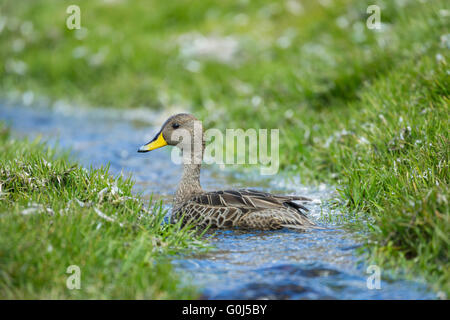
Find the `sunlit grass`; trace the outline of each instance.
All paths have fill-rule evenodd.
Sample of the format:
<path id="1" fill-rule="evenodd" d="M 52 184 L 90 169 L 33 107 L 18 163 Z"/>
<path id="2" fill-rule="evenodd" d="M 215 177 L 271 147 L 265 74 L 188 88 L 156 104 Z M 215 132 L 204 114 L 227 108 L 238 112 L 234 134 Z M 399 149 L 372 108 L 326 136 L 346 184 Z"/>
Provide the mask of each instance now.
<path id="1" fill-rule="evenodd" d="M 153 203 L 148 210 L 142 201 L 131 194 L 132 182 L 127 179 L 110 177 L 107 169 L 85 169 L 68 161 L 65 156 L 55 156 L 55 151 L 36 141 L 19 141 L 9 138 L 7 130 L 1 128 L 0 145 L 0 297 L 5 299 L 50 299 L 83 298 L 157 299 L 192 298 L 196 296 L 196 289 L 181 282 L 168 260 L 169 255 L 205 247 L 199 236 L 188 228 L 181 229 L 179 225 L 172 225 L 162 222 L 166 212 L 159 203 Z M 69 275 L 65 272 L 70 265 L 79 265 L 81 272 L 81 290 L 70 290 L 65 286 Z"/>

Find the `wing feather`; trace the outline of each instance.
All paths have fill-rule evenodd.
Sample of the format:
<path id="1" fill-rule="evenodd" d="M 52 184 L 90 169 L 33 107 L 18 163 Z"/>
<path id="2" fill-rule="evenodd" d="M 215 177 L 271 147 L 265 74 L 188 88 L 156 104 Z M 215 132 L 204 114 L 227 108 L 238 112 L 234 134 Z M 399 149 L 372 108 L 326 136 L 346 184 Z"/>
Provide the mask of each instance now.
<path id="1" fill-rule="evenodd" d="M 282 226 L 293 224 L 304 225 L 315 225 L 306 217 L 305 212 L 309 211 L 305 206 L 294 201 L 305 202 L 312 200 L 303 196 L 276 195 L 251 189 L 240 189 L 238 190 L 224 190 L 208 192 L 193 197 L 190 201 L 200 205 L 219 208 L 220 207 L 235 208 L 231 211 L 235 212 L 239 211 L 245 216 L 258 212 L 261 214 L 268 214 L 272 215 L 279 220 Z"/>

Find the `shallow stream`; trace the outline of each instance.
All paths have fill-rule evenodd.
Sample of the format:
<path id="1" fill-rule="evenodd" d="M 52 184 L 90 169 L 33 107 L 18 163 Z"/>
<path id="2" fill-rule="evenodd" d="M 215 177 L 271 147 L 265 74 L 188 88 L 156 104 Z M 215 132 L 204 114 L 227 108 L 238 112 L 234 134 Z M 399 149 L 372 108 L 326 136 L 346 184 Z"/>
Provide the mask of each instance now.
<path id="1" fill-rule="evenodd" d="M 352 233 L 343 229 L 339 224 L 327 224 L 320 221 L 321 215 L 342 215 L 340 211 L 333 211 L 327 204 L 331 198 L 336 197 L 334 190 L 327 186 L 309 187 L 299 184 L 299 177 L 278 177 L 262 178 L 254 174 L 246 174 L 214 167 L 204 167 L 201 182 L 205 190 L 250 187 L 275 193 L 298 194 L 313 198 L 314 202 L 309 207 L 311 217 L 319 222 L 326 229 L 301 232 L 286 230 L 265 232 L 217 231 L 210 240 L 215 249 L 207 253 L 173 257 L 173 264 L 184 280 L 200 287 L 204 298 L 209 299 L 431 299 L 436 297 L 423 283 L 403 280 L 386 276 L 382 271 L 381 289 L 368 289 L 367 280 L 371 274 L 365 273 L 368 267 L 355 251 L 361 244 Z M 6 121 L 12 128 L 15 136 L 41 137 L 47 141 L 72 150 L 72 155 L 86 167 L 110 164 L 111 173 L 130 175 L 136 182 L 135 189 L 147 196 L 152 193 L 165 199 L 170 199 L 181 175 L 181 167 L 171 162 L 168 147 L 145 154 L 137 154 L 137 148 L 152 138 L 164 120 L 165 115 L 158 115 L 146 110 L 122 111 L 99 109 L 77 108 L 62 104 L 51 107 L 39 106 L 28 107 L 3 101 L 0 105 L 0 120 Z"/>

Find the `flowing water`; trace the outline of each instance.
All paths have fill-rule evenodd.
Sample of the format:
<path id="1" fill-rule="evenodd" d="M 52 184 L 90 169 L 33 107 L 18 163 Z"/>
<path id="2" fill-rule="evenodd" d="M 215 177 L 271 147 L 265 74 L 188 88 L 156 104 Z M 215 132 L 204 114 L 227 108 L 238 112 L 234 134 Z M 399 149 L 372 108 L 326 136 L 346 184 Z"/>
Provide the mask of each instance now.
<path id="1" fill-rule="evenodd" d="M 326 229 L 301 232 L 287 230 L 273 231 L 218 231 L 211 235 L 210 242 L 216 248 L 208 253 L 176 256 L 171 260 L 184 280 L 199 287 L 205 299 L 431 299 L 436 297 L 424 283 L 393 278 L 382 272 L 381 289 L 368 289 L 368 277 L 374 273 L 367 273 L 367 266 L 355 250 L 362 246 L 353 233 L 345 230 L 337 223 L 324 223 L 319 218 L 324 214 L 338 218 L 342 213 L 331 209 L 327 202 L 336 195 L 332 188 L 324 185 L 312 188 L 301 185 L 298 177 L 289 177 L 282 175 L 278 177 L 262 178 L 255 174 L 223 170 L 216 167 L 205 167 L 200 178 L 205 190 L 248 187 L 278 193 L 305 195 L 315 200 L 309 206 L 311 218 L 316 220 Z M 35 106 L 30 107 L 4 101 L 0 105 L 0 120 L 4 120 L 12 127 L 14 135 L 32 137 L 42 136 L 44 140 L 72 150 L 73 157 L 87 167 L 110 164 L 112 174 L 131 174 L 136 183 L 135 189 L 147 196 L 152 193 L 165 199 L 170 199 L 181 175 L 181 167 L 171 162 L 169 148 L 161 149 L 145 154 L 137 154 L 137 147 L 150 140 L 157 131 L 166 116 L 143 110 L 127 111 L 115 111 L 100 109 L 75 108 L 60 103 L 52 107 Z"/>

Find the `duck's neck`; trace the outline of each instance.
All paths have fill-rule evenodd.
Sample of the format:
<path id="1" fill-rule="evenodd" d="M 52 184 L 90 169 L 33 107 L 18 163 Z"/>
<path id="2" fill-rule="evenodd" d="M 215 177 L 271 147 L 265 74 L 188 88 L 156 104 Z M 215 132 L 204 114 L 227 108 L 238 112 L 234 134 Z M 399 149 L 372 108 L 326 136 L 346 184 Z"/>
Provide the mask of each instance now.
<path id="1" fill-rule="evenodd" d="M 182 177 L 177 189 L 174 200 L 174 207 L 178 207 L 194 195 L 203 192 L 200 183 L 200 172 L 201 164 L 183 164 L 183 172 Z"/>
<path id="2" fill-rule="evenodd" d="M 174 198 L 174 207 L 175 209 L 187 201 L 194 195 L 203 192 L 200 183 L 200 173 L 201 165 L 205 148 L 205 144 L 203 140 L 203 134 L 200 126 L 200 131 L 196 133 L 195 131 L 191 140 L 187 139 L 186 141 L 193 141 L 189 148 L 185 148 L 185 146 L 181 145 L 181 151 L 183 162 L 183 174 Z M 200 139 L 196 139 L 196 137 L 200 137 Z"/>

